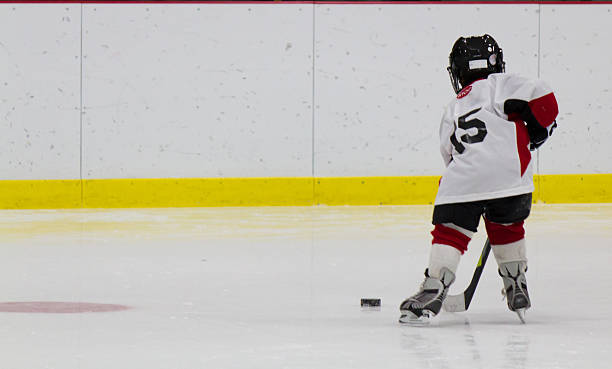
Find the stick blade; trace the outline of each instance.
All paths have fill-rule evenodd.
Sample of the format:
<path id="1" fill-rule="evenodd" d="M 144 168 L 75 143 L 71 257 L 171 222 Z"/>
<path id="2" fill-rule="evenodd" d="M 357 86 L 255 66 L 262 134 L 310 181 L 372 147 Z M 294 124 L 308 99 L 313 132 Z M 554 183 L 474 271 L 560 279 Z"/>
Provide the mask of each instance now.
<path id="1" fill-rule="evenodd" d="M 465 299 L 465 295 L 462 293 L 458 295 L 448 295 L 443 303 L 443 309 L 448 312 L 463 312 L 467 310 Z"/>
<path id="2" fill-rule="evenodd" d="M 487 238 L 480 257 L 469 285 L 463 293 L 456 295 L 448 295 L 443 304 L 443 309 L 448 312 L 463 312 L 467 310 L 470 304 L 487 260 L 491 247 L 489 239 Z"/>

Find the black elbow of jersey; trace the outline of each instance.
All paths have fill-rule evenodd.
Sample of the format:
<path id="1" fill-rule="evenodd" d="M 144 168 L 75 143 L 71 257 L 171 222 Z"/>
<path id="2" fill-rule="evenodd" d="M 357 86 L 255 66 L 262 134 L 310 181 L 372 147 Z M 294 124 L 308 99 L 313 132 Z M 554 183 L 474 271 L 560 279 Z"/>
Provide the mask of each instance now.
<path id="1" fill-rule="evenodd" d="M 511 118 L 513 116 L 518 117 L 526 123 L 529 136 L 532 148 L 536 148 L 545 142 L 549 135 L 547 129 L 541 125 L 539 123 L 531 110 L 527 101 L 515 99 L 510 99 L 505 101 L 504 106 L 504 112 Z"/>
<path id="2" fill-rule="evenodd" d="M 527 101 L 515 99 L 510 99 L 505 101 L 504 106 L 504 113 L 508 115 L 511 120 L 513 116 L 514 117 L 518 117 L 522 120 L 529 125 L 532 123 L 537 123 L 537 121 L 531 110 Z"/>

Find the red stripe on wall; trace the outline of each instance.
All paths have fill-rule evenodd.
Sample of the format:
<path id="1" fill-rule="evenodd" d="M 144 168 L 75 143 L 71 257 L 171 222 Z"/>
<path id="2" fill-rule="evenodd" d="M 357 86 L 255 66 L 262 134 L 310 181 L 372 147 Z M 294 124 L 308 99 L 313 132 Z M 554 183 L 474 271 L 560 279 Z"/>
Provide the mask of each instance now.
<path id="1" fill-rule="evenodd" d="M 612 5 L 611 1 L 544 1 L 540 0 L 536 1 L 439 1 L 350 1 L 346 2 L 340 1 L 198 1 L 162 0 L 158 1 L 148 0 L 141 1 L 135 0 L 82 0 L 78 1 L 56 0 L 24 0 L 18 1 L 4 0 L 0 0 L 0 4 L 147 4 L 151 5 L 158 4 L 248 4 L 252 5 L 263 4 L 313 4 L 336 5 L 385 5 L 398 4 L 417 5 L 421 4 L 434 5 L 440 4 L 447 5 L 511 5 L 522 4 L 526 5 L 530 4 L 553 5 L 595 5 L 599 4 L 608 5 Z"/>
<path id="2" fill-rule="evenodd" d="M 151 5 L 162 4 L 160 5 L 169 4 L 192 4 L 196 5 L 215 4 L 247 4 L 252 5 L 263 4 L 267 5 L 274 4 L 313 4 L 313 1 L 293 1 L 289 2 L 281 1 L 207 1 L 171 0 L 163 0 L 157 1 L 147 0 L 143 1 L 133 0 L 83 0 L 77 1 L 55 0 L 28 0 L 14 1 L 0 0 L 0 4 L 64 4 L 68 5 L 73 4 L 142 4 Z"/>

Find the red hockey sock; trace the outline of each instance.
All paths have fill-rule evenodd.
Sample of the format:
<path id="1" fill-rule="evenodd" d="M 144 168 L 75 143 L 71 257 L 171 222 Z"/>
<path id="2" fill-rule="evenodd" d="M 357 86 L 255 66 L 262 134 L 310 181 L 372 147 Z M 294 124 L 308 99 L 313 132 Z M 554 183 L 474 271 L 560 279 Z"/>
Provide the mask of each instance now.
<path id="1" fill-rule="evenodd" d="M 432 244 L 438 244 L 447 245 L 455 248 L 463 254 L 467 249 L 468 244 L 471 239 L 470 237 L 464 234 L 459 231 L 443 225 L 441 224 L 436 224 L 434 229 L 431 233 L 433 237 Z"/>
<path id="2" fill-rule="evenodd" d="M 491 244 L 494 245 L 502 245 L 512 243 L 520 240 L 524 238 L 525 233 L 524 226 L 524 221 L 522 221 L 506 225 L 497 223 L 491 222 L 485 219 L 485 224 L 488 236 Z"/>

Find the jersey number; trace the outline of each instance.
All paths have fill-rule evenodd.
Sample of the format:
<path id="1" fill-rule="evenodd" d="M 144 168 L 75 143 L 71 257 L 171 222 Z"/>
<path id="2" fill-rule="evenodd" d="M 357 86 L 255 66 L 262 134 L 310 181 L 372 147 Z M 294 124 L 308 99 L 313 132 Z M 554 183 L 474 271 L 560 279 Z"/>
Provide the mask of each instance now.
<path id="1" fill-rule="evenodd" d="M 462 129 L 467 130 L 471 128 L 477 128 L 478 133 L 474 135 L 465 134 L 460 137 L 461 141 L 465 143 L 470 144 L 482 142 L 487 134 L 486 126 L 484 122 L 477 118 L 466 120 L 469 116 L 474 114 L 478 112 L 482 108 L 478 108 L 473 110 L 462 116 L 458 120 L 458 127 Z M 458 141 L 455 135 L 457 125 L 450 138 L 452 144 L 459 154 L 464 153 L 465 147 L 462 143 Z"/>

